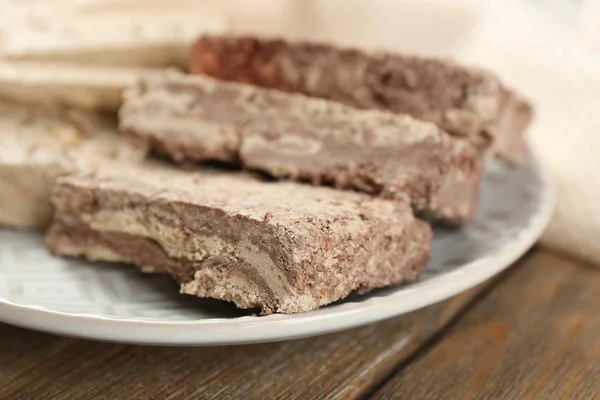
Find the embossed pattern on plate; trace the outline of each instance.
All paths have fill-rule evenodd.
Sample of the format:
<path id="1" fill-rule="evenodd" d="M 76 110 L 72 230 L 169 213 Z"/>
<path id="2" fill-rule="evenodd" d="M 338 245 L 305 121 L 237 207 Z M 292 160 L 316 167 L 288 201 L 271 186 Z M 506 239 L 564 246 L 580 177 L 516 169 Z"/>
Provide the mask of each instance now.
<path id="1" fill-rule="evenodd" d="M 82 260 L 69 260 L 51 256 L 44 247 L 42 235 L 37 233 L 0 230 L 0 321 L 61 334 L 122 342 L 181 345 L 186 344 L 227 344 L 279 340 L 313 335 L 353 327 L 408 312 L 449 297 L 484 281 L 508 266 L 527 250 L 541 234 L 551 215 L 553 198 L 547 179 L 532 156 L 523 165 L 513 168 L 498 161 L 490 162 L 485 174 L 481 206 L 475 224 L 460 230 L 435 229 L 431 263 L 416 283 L 378 290 L 364 296 L 355 296 L 316 311 L 304 314 L 257 317 L 222 302 L 179 295 L 177 286 L 169 277 L 143 274 L 133 267 L 124 265 L 89 263 Z"/>

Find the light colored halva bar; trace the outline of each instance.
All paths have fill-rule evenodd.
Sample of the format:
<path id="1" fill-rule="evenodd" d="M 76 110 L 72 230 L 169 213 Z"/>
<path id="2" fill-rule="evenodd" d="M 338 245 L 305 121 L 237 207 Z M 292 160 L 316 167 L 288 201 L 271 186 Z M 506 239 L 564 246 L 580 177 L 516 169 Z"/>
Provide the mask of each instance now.
<path id="1" fill-rule="evenodd" d="M 81 2 L 58 1 L 39 2 L 32 6 L 30 2 L 14 1 L 0 10 L 4 15 L 0 16 L 0 57 L 9 60 L 55 62 L 95 65 L 145 67 L 164 67 L 175 66 L 186 69 L 189 62 L 190 48 L 198 35 L 209 32 L 216 33 L 224 31 L 227 27 L 226 17 L 213 8 L 198 4 L 191 7 L 180 7 L 176 5 L 160 10 L 153 9 L 146 1 L 132 6 L 120 1 L 102 9 L 94 9 Z"/>
<path id="2" fill-rule="evenodd" d="M 86 113 L 64 109 L 32 108 L 0 102 L 0 226 L 20 228 L 45 228 L 49 223 L 53 214 L 50 199 L 51 189 L 57 177 L 76 171 L 90 171 L 115 162 L 140 162 L 145 158 L 146 146 L 142 143 L 135 143 L 117 131 L 115 121 L 109 121 Z"/>
<path id="3" fill-rule="evenodd" d="M 60 105 L 79 108 L 85 110 L 115 112 L 120 106 L 122 102 L 122 94 L 124 89 L 135 84 L 140 76 L 152 73 L 154 69 L 146 68 L 120 67 L 84 65 L 50 62 L 0 61 L 0 98 L 5 100 L 38 105 L 53 106 Z"/>

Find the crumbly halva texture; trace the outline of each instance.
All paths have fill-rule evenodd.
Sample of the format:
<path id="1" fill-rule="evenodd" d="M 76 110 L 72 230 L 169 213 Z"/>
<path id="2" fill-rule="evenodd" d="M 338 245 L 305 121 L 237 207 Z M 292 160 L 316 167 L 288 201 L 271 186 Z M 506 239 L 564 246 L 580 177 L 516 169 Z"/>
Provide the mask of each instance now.
<path id="1" fill-rule="evenodd" d="M 199 38 L 193 49 L 190 67 L 192 73 L 206 74 L 220 79 L 249 84 L 333 100 L 362 109 L 377 109 L 409 114 L 417 118 L 435 123 L 452 134 L 467 138 L 477 146 L 515 162 L 521 160 L 526 150 L 524 131 L 532 120 L 533 110 L 529 103 L 519 95 L 502 84 L 496 76 L 484 70 L 461 66 L 447 60 L 418 57 L 385 52 L 371 52 L 316 43 L 229 35 L 209 35 Z"/>
<path id="2" fill-rule="evenodd" d="M 145 158 L 147 146 L 142 143 L 135 142 L 119 133 L 116 128 L 116 122 L 73 110 L 38 107 L 34 109 L 0 101 L 0 226 L 20 228 L 45 228 L 50 222 L 53 213 L 50 201 L 51 189 L 57 177 L 76 171 L 91 171 L 114 162 L 141 162 Z"/>
<path id="3" fill-rule="evenodd" d="M 122 131 L 150 141 L 153 147 L 179 162 L 214 160 L 240 164 L 248 169 L 259 170 L 279 178 L 298 179 L 345 189 L 353 189 L 376 195 L 383 198 L 408 200 L 422 216 L 456 225 L 469 222 L 477 208 L 483 162 L 477 150 L 469 143 L 452 137 L 431 123 L 416 120 L 409 116 L 376 110 L 360 110 L 336 102 L 247 85 L 221 81 L 205 76 L 191 76 L 172 72 L 148 77 L 136 87 L 126 92 L 124 104 L 120 111 L 120 127 Z"/>
<path id="4" fill-rule="evenodd" d="M 135 264 L 147 271 L 167 271 L 180 283 L 182 293 L 231 301 L 241 308 L 261 308 L 263 313 L 293 313 L 309 311 L 343 298 L 354 292 L 363 293 L 377 288 L 414 280 L 428 261 L 432 233 L 428 224 L 415 218 L 409 205 L 401 201 L 391 202 L 359 193 L 341 191 L 291 182 L 265 182 L 243 173 L 227 173 L 205 170 L 184 171 L 156 162 L 150 162 L 140 168 L 129 166 L 94 174 L 73 175 L 59 179 L 51 197 L 57 212 L 46 238 L 47 245 L 55 254 L 86 257 L 93 260 L 118 261 Z"/>

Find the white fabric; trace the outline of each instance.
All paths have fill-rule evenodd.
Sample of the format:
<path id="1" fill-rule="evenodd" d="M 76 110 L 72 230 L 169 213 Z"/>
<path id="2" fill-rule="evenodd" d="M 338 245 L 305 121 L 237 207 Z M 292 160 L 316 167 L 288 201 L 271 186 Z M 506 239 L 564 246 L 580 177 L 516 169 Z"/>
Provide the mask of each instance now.
<path id="1" fill-rule="evenodd" d="M 537 117 L 529 132 L 533 149 L 553 175 L 557 194 L 557 210 L 549 228 L 542 238 L 542 244 L 600 264 L 600 211 L 597 205 L 600 200 L 600 49 L 593 50 L 593 39 L 600 39 L 600 29 L 594 36 L 591 21 L 600 21 L 600 2 L 593 0 L 596 14 L 592 14 L 592 7 L 586 7 L 580 15 L 586 19 L 587 27 L 583 31 L 580 25 L 570 26 L 546 16 L 538 8 L 523 1 L 490 2 L 483 21 L 456 55 L 457 59 L 488 67 L 500 74 L 505 81 L 517 88 L 533 101 L 537 112 Z"/>

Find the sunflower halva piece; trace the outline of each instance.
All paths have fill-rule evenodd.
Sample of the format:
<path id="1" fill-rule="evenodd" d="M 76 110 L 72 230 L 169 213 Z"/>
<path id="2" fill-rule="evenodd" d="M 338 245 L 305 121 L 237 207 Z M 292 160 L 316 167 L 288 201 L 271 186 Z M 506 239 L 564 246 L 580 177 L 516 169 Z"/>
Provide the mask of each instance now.
<path id="1" fill-rule="evenodd" d="M 36 105 L 56 106 L 61 105 L 93 111 L 106 111 L 113 112 L 119 109 L 122 102 L 122 93 L 125 88 L 136 83 L 141 75 L 159 71 L 148 68 L 139 68 L 81 65 L 49 62 L 4 61 L 0 63 L 0 98 L 7 100 Z"/>
<path id="2" fill-rule="evenodd" d="M 477 150 L 467 142 L 452 137 L 433 124 L 416 120 L 409 116 L 374 110 L 361 110 L 331 101 L 213 79 L 209 77 L 168 73 L 161 76 L 153 75 L 125 94 L 124 104 L 120 111 L 120 127 L 122 131 L 150 141 L 154 147 L 179 162 L 210 160 L 238 163 L 248 169 L 259 170 L 280 178 L 307 180 L 317 184 L 330 184 L 337 188 L 354 189 L 386 198 L 408 200 L 421 215 L 459 225 L 470 221 L 477 208 L 482 167 L 482 161 Z"/>
<path id="3" fill-rule="evenodd" d="M 221 79 L 250 84 L 333 100 L 362 109 L 377 109 L 409 114 L 419 119 L 431 121 L 452 134 L 467 138 L 477 146 L 514 162 L 521 160 L 526 150 L 524 131 L 532 120 L 533 110 L 529 103 L 507 87 L 494 75 L 484 70 L 458 65 L 450 61 L 384 52 L 370 52 L 318 43 L 226 35 L 206 35 L 197 41 L 192 52 L 190 72 L 205 74 Z"/>
<path id="4" fill-rule="evenodd" d="M 146 146 L 141 143 L 133 143 L 130 138 L 125 137 L 117 131 L 115 122 L 84 113 L 71 110 L 48 109 L 40 107 L 34 109 L 6 103 L 0 101 L 0 226 L 23 228 L 44 228 L 49 224 L 52 214 L 50 199 L 51 189 L 57 177 L 76 171 L 91 171 L 113 162 L 134 163 L 141 162 L 146 156 Z"/>
<path id="5" fill-rule="evenodd" d="M 122 0 L 101 9 L 63 1 L 42 3 L 32 7 L 25 2 L 20 1 L 1 10 L 7 15 L 0 16 L 0 54 L 4 59 L 14 61 L 35 61 L 114 66 L 149 67 L 161 68 L 175 66 L 186 69 L 189 63 L 190 49 L 195 39 L 202 33 L 222 33 L 227 27 L 226 17 L 212 8 L 200 5 L 189 7 L 180 7 L 173 5 L 167 9 L 156 10 L 146 1 L 128 6 Z"/>
<path id="6" fill-rule="evenodd" d="M 409 205 L 402 201 L 388 201 L 363 194 L 285 181 L 265 182 L 243 173 L 225 173 L 206 170 L 184 171 L 162 164 L 151 162 L 139 168 L 134 166 L 93 174 L 73 175 L 59 179 L 51 198 L 56 209 L 53 223 L 47 234 L 46 243 L 55 254 L 86 257 L 93 260 L 116 261 L 132 263 L 147 271 L 167 271 L 180 283 L 182 293 L 231 301 L 241 308 L 261 308 L 263 313 L 293 313 L 309 311 L 346 297 L 352 292 L 362 293 L 377 288 L 414 280 L 429 260 L 431 230 L 428 224 L 415 218 Z"/>

